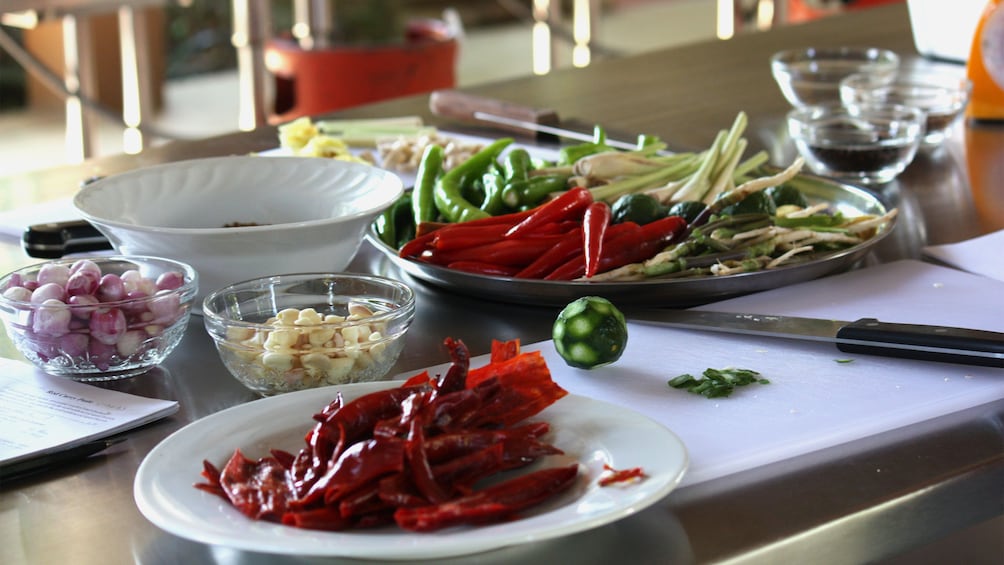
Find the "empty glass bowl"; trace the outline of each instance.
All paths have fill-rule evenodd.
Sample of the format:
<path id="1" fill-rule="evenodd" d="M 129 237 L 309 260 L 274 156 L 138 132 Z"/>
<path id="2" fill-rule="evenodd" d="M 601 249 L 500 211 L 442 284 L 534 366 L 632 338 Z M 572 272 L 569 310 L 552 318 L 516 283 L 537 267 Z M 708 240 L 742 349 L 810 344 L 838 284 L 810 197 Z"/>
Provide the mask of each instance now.
<path id="1" fill-rule="evenodd" d="M 833 103 L 840 101 L 840 84 L 843 79 L 853 74 L 865 73 L 871 75 L 891 74 L 899 67 L 899 57 L 891 50 L 863 47 L 837 47 L 833 48 L 811 48 L 787 50 L 776 53 L 770 59 L 772 73 L 786 99 L 795 107 Z"/>
<path id="2" fill-rule="evenodd" d="M 796 147 L 811 169 L 819 174 L 864 184 L 880 184 L 893 180 L 914 158 L 924 133 L 925 112 L 913 107 L 890 104 L 868 104 L 849 106 L 832 104 L 820 106 L 813 106 L 793 109 L 787 116 L 788 131 Z"/>
<path id="3" fill-rule="evenodd" d="M 945 139 L 954 123 L 961 117 L 970 97 L 972 86 L 971 81 L 961 74 L 920 68 L 902 69 L 894 74 L 855 74 L 843 79 L 840 89 L 841 98 L 845 104 L 876 103 L 898 104 L 918 107 L 926 113 L 926 132 L 923 142 L 928 145 L 937 145 Z"/>
<path id="4" fill-rule="evenodd" d="M 379 380 L 386 377 L 404 347 L 404 336 L 415 316 L 414 292 L 404 283 L 377 276 L 342 273 L 308 273 L 271 276 L 235 284 L 211 293 L 203 303 L 204 322 L 227 369 L 244 385 L 262 395 L 270 395 L 323 386 Z"/>

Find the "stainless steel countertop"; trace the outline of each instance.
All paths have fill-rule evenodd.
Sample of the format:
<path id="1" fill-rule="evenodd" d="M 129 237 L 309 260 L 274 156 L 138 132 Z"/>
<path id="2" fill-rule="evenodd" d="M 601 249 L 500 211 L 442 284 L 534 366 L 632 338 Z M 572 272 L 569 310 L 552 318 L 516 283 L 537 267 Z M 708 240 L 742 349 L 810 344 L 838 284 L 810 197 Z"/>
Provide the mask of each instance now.
<path id="1" fill-rule="evenodd" d="M 1004 486 L 1004 399 L 986 399 L 988 404 L 836 447 L 677 490 L 655 505 L 623 520 L 585 533 L 440 563 L 691 563 L 791 563 L 940 562 L 999 563 L 1004 561 Z M 160 531 L 142 516 L 133 501 L 132 480 L 143 457 L 168 434 L 201 417 L 257 398 L 228 375 L 196 316 L 180 348 L 160 368 L 143 376 L 102 386 L 181 402 L 178 414 L 128 435 L 128 440 L 87 461 L 46 474 L 0 485 L 0 561 L 7 563 L 269 563 L 314 561 L 242 552 L 194 543 Z M 781 163 L 789 150 L 778 136 L 785 105 L 766 71 L 766 55 L 782 46 L 814 43 L 879 44 L 907 53 L 912 49 L 905 6 L 895 5 L 801 26 L 600 63 L 589 68 L 475 88 L 477 93 L 561 110 L 562 115 L 606 124 L 610 130 L 652 132 L 683 146 L 697 146 L 744 109 L 750 116 L 749 137 L 754 148 L 766 148 Z M 1004 227 L 1000 167 L 1004 128 L 960 128 L 954 140 L 940 151 L 922 155 L 900 178 L 880 191 L 889 205 L 901 208 L 899 227 L 865 260 L 865 264 L 919 257 L 922 245 L 958 241 Z M 472 299 L 412 281 L 418 295 L 418 312 L 395 372 L 407 372 L 446 361 L 440 343 L 445 335 L 463 336 L 474 354 L 485 353 L 490 339 L 520 338 L 525 344 L 547 339 L 556 310 Z M 123 156 L 1 180 L 0 187 L 28 191 L 40 201 L 72 193 L 80 178 L 192 156 L 249 152 L 275 146 L 275 130 L 263 130 L 150 150 L 136 157 Z M 418 96 L 343 112 L 342 116 L 427 115 L 427 97 Z M 367 243 L 349 269 L 407 278 Z M 0 264 L 6 269 L 33 262 L 11 242 L 0 244 Z M 978 165 L 984 180 L 975 179 L 967 162 L 974 150 L 986 151 Z"/>

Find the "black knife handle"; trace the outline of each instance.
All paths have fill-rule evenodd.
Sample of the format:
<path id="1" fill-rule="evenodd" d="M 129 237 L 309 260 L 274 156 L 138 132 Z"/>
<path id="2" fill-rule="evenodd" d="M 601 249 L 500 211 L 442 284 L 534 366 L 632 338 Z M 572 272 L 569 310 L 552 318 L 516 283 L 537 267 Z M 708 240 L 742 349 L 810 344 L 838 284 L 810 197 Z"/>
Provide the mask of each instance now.
<path id="1" fill-rule="evenodd" d="M 837 348 L 842 352 L 871 354 L 895 357 L 983 366 L 1004 368 L 1004 339 L 1000 333 L 988 331 L 940 326 L 918 325 L 882 322 L 876 319 L 864 318 L 842 327 L 837 333 Z"/>
<path id="2" fill-rule="evenodd" d="M 113 249 L 108 239 L 91 224 L 85 220 L 70 221 L 38 224 L 29 226 L 22 235 L 22 246 L 28 256 L 49 259 L 62 257 L 68 254 Z"/>

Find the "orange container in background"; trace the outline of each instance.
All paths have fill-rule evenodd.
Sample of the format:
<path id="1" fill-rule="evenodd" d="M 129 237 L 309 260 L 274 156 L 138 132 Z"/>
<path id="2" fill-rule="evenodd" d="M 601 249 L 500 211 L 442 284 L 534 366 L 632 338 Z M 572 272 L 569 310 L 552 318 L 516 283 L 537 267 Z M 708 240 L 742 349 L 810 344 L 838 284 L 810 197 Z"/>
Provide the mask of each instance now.
<path id="1" fill-rule="evenodd" d="M 275 78 L 275 97 L 273 122 L 279 123 L 303 116 L 320 114 L 377 101 L 455 86 L 458 49 L 457 39 L 445 33 L 440 21 L 423 21 L 409 25 L 407 38 L 400 43 L 380 46 L 334 46 L 316 49 L 303 49 L 292 39 L 272 39 L 265 47 L 265 66 Z"/>
<path id="2" fill-rule="evenodd" d="M 1004 0 L 991 0 L 987 5 L 977 25 L 974 36 L 971 51 L 967 63 L 967 74 L 973 84 L 972 96 L 967 111 L 967 117 L 977 121 L 997 121 L 1004 122 L 1004 4 Z"/>

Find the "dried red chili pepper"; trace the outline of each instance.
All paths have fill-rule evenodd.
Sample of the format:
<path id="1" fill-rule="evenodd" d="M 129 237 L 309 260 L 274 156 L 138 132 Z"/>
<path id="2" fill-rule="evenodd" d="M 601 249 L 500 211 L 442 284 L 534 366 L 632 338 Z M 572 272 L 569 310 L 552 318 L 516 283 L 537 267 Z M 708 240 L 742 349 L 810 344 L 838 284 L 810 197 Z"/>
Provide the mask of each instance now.
<path id="1" fill-rule="evenodd" d="M 496 363 L 508 360 L 518 355 L 520 351 L 520 339 L 515 339 L 506 341 L 502 341 L 493 339 L 491 344 L 490 363 Z"/>
<path id="2" fill-rule="evenodd" d="M 266 457 L 255 461 L 248 459 L 238 448 L 219 475 L 219 485 L 230 501 L 240 512 L 252 518 L 273 521 L 279 521 L 285 512 L 292 497 L 292 489 L 287 479 L 285 469 L 273 457 Z"/>
<path id="3" fill-rule="evenodd" d="M 405 449 L 405 442 L 397 438 L 374 438 L 358 442 L 346 449 L 325 475 L 318 480 L 306 497 L 310 498 L 318 494 L 322 495 L 325 504 L 332 504 L 369 482 L 383 476 L 401 471 L 404 467 Z"/>
<path id="4" fill-rule="evenodd" d="M 351 444 L 371 431 L 378 421 L 398 415 L 401 411 L 401 403 L 417 389 L 401 387 L 378 391 L 364 395 L 346 404 L 339 409 L 326 416 L 318 431 L 331 440 L 337 442 L 343 433 L 345 442 Z"/>
<path id="5" fill-rule="evenodd" d="M 436 480 L 426 455 L 424 433 L 419 421 L 413 419 L 406 445 L 405 452 L 411 472 L 411 478 L 421 494 L 430 502 L 436 504 L 447 501 L 449 496 Z"/>
<path id="6" fill-rule="evenodd" d="M 642 479 L 646 477 L 644 471 L 639 467 L 621 470 L 616 469 L 604 463 L 605 473 L 602 474 L 598 482 L 599 486 L 603 487 L 612 485 L 618 483 L 624 483 Z"/>
<path id="7" fill-rule="evenodd" d="M 585 277 L 591 277 L 596 274 L 602 254 L 604 237 L 611 220 L 611 209 L 604 201 L 598 201 L 589 205 L 583 216 L 583 237 Z"/>
<path id="8" fill-rule="evenodd" d="M 446 519 L 474 523 L 502 519 L 565 488 L 547 473 L 534 473 L 472 494 L 476 481 L 562 451 L 540 439 L 550 428 L 543 422 L 513 426 L 567 394 L 552 381 L 540 353 L 520 353 L 518 340 L 492 343 L 493 362 L 476 373 L 470 371 L 468 349 L 460 340 L 446 340 L 453 363 L 442 379 L 432 380 L 427 372 L 416 375 L 394 394 L 368 394 L 344 404 L 339 396 L 313 418 L 318 421 L 303 438 L 307 444 L 297 455 L 274 449 L 271 456 L 252 462 L 237 449 L 222 471 L 204 461 L 202 475 L 206 481 L 196 487 L 225 498 L 247 516 L 295 526 L 326 530 L 372 527 L 394 522 L 395 513 L 402 508 L 425 508 L 418 516 L 426 525 L 443 522 L 438 512 L 459 500 L 459 515 Z"/>
<path id="9" fill-rule="evenodd" d="M 336 507 L 321 506 L 316 508 L 287 512 L 282 516 L 281 523 L 290 526 L 315 530 L 338 531 L 349 529 L 355 525 L 355 521 L 341 516 L 340 509 Z"/>
<path id="10" fill-rule="evenodd" d="M 452 363 L 443 377 L 439 382 L 436 387 L 437 394 L 446 393 L 462 390 L 465 388 L 469 367 L 470 357 L 469 352 L 466 346 L 462 341 L 451 338 L 446 338 L 443 343 L 449 351 Z"/>
<path id="11" fill-rule="evenodd" d="M 216 495 L 223 498 L 227 498 L 226 494 L 220 484 L 220 472 L 211 462 L 204 460 L 201 475 L 207 482 L 203 483 L 195 483 L 195 487 L 208 493 Z"/>
<path id="12" fill-rule="evenodd" d="M 505 458 L 504 445 L 500 443 L 495 443 L 472 453 L 454 458 L 446 462 L 433 467 L 432 472 L 438 484 L 449 485 L 452 494 L 458 493 L 466 495 L 471 493 L 472 487 L 478 480 L 492 475 L 504 469 Z"/>
<path id="13" fill-rule="evenodd" d="M 578 464 L 570 466 L 546 469 L 512 479 L 441 504 L 422 507 L 396 509 L 394 519 L 402 528 L 414 531 L 430 531 L 461 524 L 482 524 L 505 519 L 520 511 L 567 489 L 573 484 L 578 473 Z"/>

